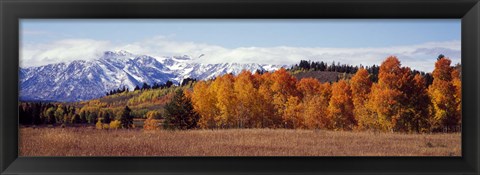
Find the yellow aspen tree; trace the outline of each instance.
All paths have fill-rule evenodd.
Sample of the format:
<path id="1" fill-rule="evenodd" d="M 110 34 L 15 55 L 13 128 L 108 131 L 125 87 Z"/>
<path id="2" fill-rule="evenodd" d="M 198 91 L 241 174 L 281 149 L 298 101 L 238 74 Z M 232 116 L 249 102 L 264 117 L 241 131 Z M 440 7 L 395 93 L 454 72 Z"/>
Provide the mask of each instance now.
<path id="1" fill-rule="evenodd" d="M 303 107 L 299 97 L 295 96 L 289 96 L 285 105 L 286 106 L 284 112 L 284 127 L 293 129 L 304 128 L 303 109 Z"/>
<path id="2" fill-rule="evenodd" d="M 369 119 L 369 115 L 366 106 L 365 102 L 366 103 L 368 99 L 368 96 L 371 90 L 372 82 L 370 79 L 370 76 L 367 70 L 363 68 L 360 68 L 352 78 L 350 82 L 352 91 L 352 98 L 354 106 L 354 115 L 358 125 L 359 130 L 360 129 L 367 129 L 368 127 Z"/>
<path id="3" fill-rule="evenodd" d="M 257 90 L 255 87 L 256 82 L 253 75 L 249 71 L 243 70 L 236 78 L 234 85 L 234 90 L 237 101 L 236 105 L 237 113 L 237 119 L 238 119 L 237 123 L 238 127 L 242 128 L 246 127 L 250 128 L 255 127 L 261 127 L 261 121 L 260 117 L 261 113 L 261 103 L 258 99 L 259 95 Z"/>
<path id="4" fill-rule="evenodd" d="M 210 82 L 202 81 L 198 81 L 200 82 L 195 83 L 191 97 L 192 102 L 194 109 L 200 116 L 200 118 L 198 124 L 201 128 L 213 128 L 217 125 L 215 125 L 215 119 L 214 121 L 215 116 L 219 115 L 219 110 L 216 106 L 217 100 L 215 92 L 214 93 L 211 87 L 210 89 Z"/>
<path id="5" fill-rule="evenodd" d="M 350 87 L 345 80 L 341 80 L 333 84 L 332 89 L 332 95 L 329 104 L 328 108 L 329 114 L 329 118 L 332 122 L 330 128 L 337 130 L 350 130 L 357 124 L 354 118 L 353 113 L 354 108 L 352 98 L 352 93 Z"/>
<path id="6" fill-rule="evenodd" d="M 258 85 L 258 95 L 259 95 L 258 99 L 260 102 L 260 107 L 261 127 L 278 128 L 282 126 L 282 116 L 277 114 L 275 111 L 275 104 L 273 103 L 274 99 L 274 93 L 271 88 L 273 83 L 272 77 L 272 73 L 266 72 L 261 75 L 257 74 L 256 73 L 254 77 L 257 79 Z"/>
<path id="7" fill-rule="evenodd" d="M 234 90 L 234 85 L 235 77 L 231 74 L 224 74 L 224 75 L 217 77 L 211 86 L 213 90 L 214 95 L 216 95 L 216 104 L 215 104 L 219 111 L 219 113 L 214 116 L 214 120 L 217 128 L 228 128 L 232 126 L 234 121 L 239 121 L 238 116 L 236 112 L 236 108 L 237 102 Z"/>
<path id="8" fill-rule="evenodd" d="M 148 111 L 146 114 L 147 119 L 144 122 L 144 127 L 143 125 L 144 130 L 158 130 L 160 127 L 159 123 L 160 123 L 158 119 L 162 116 L 161 115 L 160 112 L 156 111 Z"/>
<path id="9" fill-rule="evenodd" d="M 303 104 L 303 117 L 305 121 L 305 126 L 310 129 L 320 129 L 327 128 L 330 122 L 328 117 L 328 113 L 329 99 L 328 99 L 323 96 L 319 95 L 316 95 L 304 100 L 302 104 Z"/>

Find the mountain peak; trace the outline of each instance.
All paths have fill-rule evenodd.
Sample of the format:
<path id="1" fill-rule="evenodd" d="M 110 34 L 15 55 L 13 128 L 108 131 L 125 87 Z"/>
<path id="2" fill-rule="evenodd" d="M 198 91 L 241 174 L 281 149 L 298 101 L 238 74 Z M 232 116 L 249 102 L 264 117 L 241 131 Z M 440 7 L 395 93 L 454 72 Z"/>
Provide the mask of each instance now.
<path id="1" fill-rule="evenodd" d="M 225 63 L 209 64 L 193 62 L 192 59 L 197 59 L 188 55 L 168 57 L 161 61 L 154 57 L 146 55 L 134 54 L 124 50 L 117 51 L 105 51 L 103 56 L 95 60 L 80 60 L 72 61 L 68 66 L 64 63 L 53 64 L 48 66 L 34 67 L 27 69 L 20 69 L 19 73 L 21 78 L 20 83 L 20 99 L 34 100 L 38 99 L 42 100 L 59 101 L 77 101 L 93 99 L 103 96 L 107 92 L 120 87 L 126 86 L 132 89 L 137 85 L 140 86 L 144 83 L 150 84 L 171 81 L 178 83 L 187 78 L 194 78 L 199 80 L 206 79 L 210 79 L 228 73 L 238 74 L 243 70 L 248 70 L 253 72 L 259 69 L 270 71 L 278 69 L 280 66 L 272 65 L 246 64 L 236 63 Z"/>
<path id="2" fill-rule="evenodd" d="M 125 50 L 119 50 L 117 51 L 105 51 L 104 53 L 104 57 L 109 56 L 107 57 L 118 56 L 124 56 L 131 57 L 136 55 L 132 53 Z"/>

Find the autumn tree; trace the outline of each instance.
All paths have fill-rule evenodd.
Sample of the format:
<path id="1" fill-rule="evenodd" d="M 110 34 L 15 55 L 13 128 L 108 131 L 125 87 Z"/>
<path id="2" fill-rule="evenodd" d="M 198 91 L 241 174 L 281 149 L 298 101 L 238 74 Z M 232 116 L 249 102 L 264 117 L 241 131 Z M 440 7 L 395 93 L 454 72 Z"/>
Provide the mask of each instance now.
<path id="1" fill-rule="evenodd" d="M 259 99 L 258 88 L 253 75 L 249 71 L 243 70 L 236 78 L 234 85 L 235 98 L 236 102 L 232 105 L 236 107 L 238 123 L 238 127 L 242 128 L 246 127 L 250 128 L 255 127 L 262 127 L 262 121 L 261 114 L 262 116 L 261 107 L 261 103 L 262 103 Z"/>
<path id="2" fill-rule="evenodd" d="M 217 77 L 210 87 L 213 92 L 211 93 L 216 97 L 216 101 L 215 105 L 218 110 L 218 113 L 214 114 L 214 118 L 215 126 L 219 128 L 227 128 L 234 124 L 232 123 L 235 121 L 238 123 L 242 122 L 238 115 L 236 113 L 235 109 L 237 105 L 236 102 L 236 96 L 234 90 L 234 85 L 235 77 L 231 74 L 227 74 Z"/>
<path id="3" fill-rule="evenodd" d="M 216 106 L 217 100 L 215 92 L 210 87 L 210 83 L 205 81 L 200 81 L 195 84 L 195 85 L 193 89 L 192 97 L 191 98 L 194 109 L 200 116 L 200 118 L 198 122 L 198 125 L 202 128 L 213 128 L 216 126 L 214 118 L 220 113 L 218 108 Z"/>
<path id="4" fill-rule="evenodd" d="M 431 98 L 435 111 L 432 123 L 433 130 L 438 131 L 444 130 L 449 131 L 453 130 L 459 124 L 458 113 L 458 109 L 457 100 L 455 99 L 456 93 L 456 89 L 453 83 L 452 73 L 453 69 L 450 65 L 451 64 L 451 60 L 447 58 L 443 57 L 439 58 L 435 64 L 435 68 L 432 74 L 433 78 L 433 84 L 429 87 L 428 92 Z"/>
<path id="5" fill-rule="evenodd" d="M 51 107 L 46 110 L 44 115 L 45 115 L 47 119 L 46 118 L 46 123 L 49 124 L 54 124 L 56 123 L 55 112 L 55 108 L 53 107 Z"/>
<path id="6" fill-rule="evenodd" d="M 259 115 L 261 124 L 260 124 L 262 128 L 267 127 L 274 128 L 278 128 L 282 126 L 282 115 L 277 114 L 275 111 L 275 105 L 276 104 L 272 103 L 274 98 L 274 93 L 272 89 L 271 88 L 273 83 L 272 74 L 268 72 L 262 73 L 264 74 L 255 73 L 254 76 L 255 79 L 258 84 L 258 97 L 257 97 L 260 102 L 259 106 L 258 106 L 260 110 L 260 114 L 257 115 Z"/>
<path id="7" fill-rule="evenodd" d="M 161 113 L 157 111 L 150 111 L 146 113 L 146 115 L 147 119 L 144 122 L 144 130 L 155 130 L 159 129 L 159 120 L 161 116 Z"/>
<path id="8" fill-rule="evenodd" d="M 332 95 L 330 99 L 329 105 L 328 107 L 329 117 L 332 123 L 330 127 L 336 130 L 351 130 L 356 124 L 353 112 L 354 108 L 352 98 L 352 93 L 350 87 L 345 80 L 341 80 L 333 84 L 332 89 Z"/>
<path id="9" fill-rule="evenodd" d="M 352 78 L 350 82 L 351 86 L 352 94 L 352 98 L 354 106 L 354 115 L 360 129 L 366 129 L 369 124 L 368 120 L 372 120 L 370 119 L 369 118 L 370 114 L 368 114 L 368 111 L 366 107 L 366 103 L 368 99 L 368 95 L 370 94 L 372 83 L 370 76 L 367 70 L 363 68 L 360 68 Z"/>
<path id="10" fill-rule="evenodd" d="M 461 124 L 462 118 L 462 90 L 461 75 L 458 69 L 453 69 L 452 74 L 452 83 L 455 88 L 455 92 L 454 96 L 456 104 L 455 103 L 456 107 L 455 118 L 456 118 L 458 122 L 458 126 L 462 125 Z"/>
<path id="11" fill-rule="evenodd" d="M 283 68 L 281 68 L 273 73 L 272 76 L 273 83 L 272 84 L 271 89 L 273 93 L 273 102 L 275 109 L 273 112 L 277 115 L 279 115 L 284 117 L 283 118 L 284 122 L 289 119 L 286 116 L 283 116 L 287 100 L 291 96 L 298 96 L 298 93 L 296 89 L 296 82 L 297 82 L 296 78 L 292 76 Z"/>
<path id="12" fill-rule="evenodd" d="M 88 112 L 87 119 L 88 123 L 91 124 L 95 124 L 97 121 L 97 113 L 92 111 L 90 112 Z"/>
<path id="13" fill-rule="evenodd" d="M 54 113 L 54 115 L 56 119 L 56 123 L 61 123 L 65 120 L 63 120 L 65 112 L 64 108 L 63 110 L 63 105 L 59 105 L 56 109 Z"/>
<path id="14" fill-rule="evenodd" d="M 408 95 L 407 102 L 409 105 L 407 109 L 410 109 L 411 118 L 408 122 L 408 130 L 416 132 L 425 132 L 429 131 L 430 126 L 429 119 L 431 115 L 432 108 L 431 105 L 431 101 L 427 91 L 426 81 L 424 77 L 419 74 L 416 74 L 413 79 L 412 90 Z"/>
<path id="15" fill-rule="evenodd" d="M 285 105 L 284 115 L 284 127 L 293 129 L 302 128 L 305 126 L 304 123 L 303 111 L 304 109 L 299 97 L 295 96 L 289 96 Z"/>
<path id="16" fill-rule="evenodd" d="M 407 70 L 402 68 L 399 60 L 394 56 L 389 57 L 381 64 L 378 77 L 378 83 L 373 85 L 371 91 L 368 102 L 367 107 L 371 116 L 368 116 L 367 122 L 363 122 L 368 128 L 375 129 L 380 129 L 385 131 L 389 131 L 393 130 L 398 121 L 402 115 L 401 111 L 404 106 L 403 101 L 404 95 L 401 90 L 404 85 L 405 81 L 402 79 Z"/>
<path id="17" fill-rule="evenodd" d="M 327 109 L 331 94 L 331 88 L 329 83 L 321 84 L 317 79 L 311 78 L 302 78 L 297 84 L 297 88 L 302 97 L 302 106 L 303 112 L 302 117 L 304 121 L 304 127 L 314 129 L 324 128 L 329 124 L 328 117 L 328 113 Z"/>

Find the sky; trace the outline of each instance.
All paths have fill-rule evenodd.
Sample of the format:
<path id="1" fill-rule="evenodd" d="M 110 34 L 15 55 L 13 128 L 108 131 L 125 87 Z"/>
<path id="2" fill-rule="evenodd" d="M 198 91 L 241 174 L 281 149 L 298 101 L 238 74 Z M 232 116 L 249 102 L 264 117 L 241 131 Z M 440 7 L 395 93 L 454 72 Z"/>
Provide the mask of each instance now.
<path id="1" fill-rule="evenodd" d="M 397 56 L 404 65 L 420 70 L 429 72 L 433 70 L 437 55 L 443 54 L 452 59 L 453 63 L 460 63 L 460 48 L 461 28 L 459 19 L 371 19 L 367 20 L 349 19 L 225 19 L 122 19 L 115 20 L 111 19 L 66 20 L 58 19 L 21 19 L 20 24 L 20 63 L 21 67 L 37 66 L 61 62 L 67 62 L 80 59 L 87 60 L 98 59 L 104 51 L 115 51 L 124 50 L 137 54 L 144 54 L 159 58 L 166 56 L 188 55 L 194 58 L 194 62 L 211 63 L 234 62 L 243 63 L 294 64 L 302 60 L 325 61 L 329 63 L 333 61 L 355 65 L 379 65 L 388 56 Z"/>

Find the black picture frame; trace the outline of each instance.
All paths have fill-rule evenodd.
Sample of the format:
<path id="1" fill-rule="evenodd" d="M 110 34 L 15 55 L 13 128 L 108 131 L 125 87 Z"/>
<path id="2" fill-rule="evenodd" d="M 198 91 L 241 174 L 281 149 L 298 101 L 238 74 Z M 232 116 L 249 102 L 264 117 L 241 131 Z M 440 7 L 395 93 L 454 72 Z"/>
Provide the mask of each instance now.
<path id="1" fill-rule="evenodd" d="M 0 174 L 473 174 L 480 174 L 479 148 L 480 144 L 479 134 L 480 128 L 479 112 L 480 24 L 480 4 L 478 0 L 301 0 L 158 0 L 61 0 L 0 0 L 0 58 Z M 286 18 L 290 19 L 303 18 L 385 18 L 450 18 L 461 19 L 462 69 L 463 122 L 462 130 L 462 157 L 72 157 L 18 157 L 18 97 L 19 21 L 23 18 L 60 18 L 64 19 L 75 18 L 226 18 L 230 19 L 249 18 Z"/>

